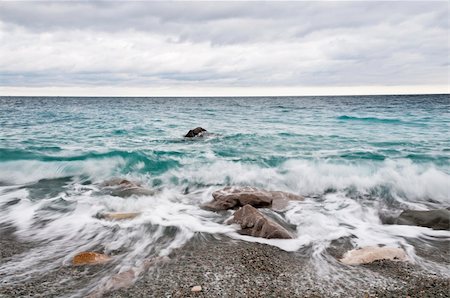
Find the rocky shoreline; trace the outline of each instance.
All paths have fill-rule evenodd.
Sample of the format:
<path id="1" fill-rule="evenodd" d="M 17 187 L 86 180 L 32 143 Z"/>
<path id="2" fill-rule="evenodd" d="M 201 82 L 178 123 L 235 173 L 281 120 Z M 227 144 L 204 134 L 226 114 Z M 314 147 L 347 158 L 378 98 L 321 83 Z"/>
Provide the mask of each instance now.
<path id="1" fill-rule="evenodd" d="M 49 270 L 47 274 L 36 274 L 21 282 L 0 282 L 0 297 L 53 297 L 68 296 L 98 298 L 103 297 L 327 297 L 450 297 L 449 276 L 433 275 L 418 264 L 414 264 L 402 248 L 381 246 L 354 247 L 349 239 L 340 238 L 323 250 L 306 246 L 295 252 L 288 252 L 273 246 L 252 242 L 234 240 L 224 235 L 196 233 L 185 245 L 172 251 L 169 256 L 148 258 L 132 268 L 118 273 L 114 256 L 105 255 L 100 251 L 77 251 L 71 262 Z M 246 187 L 225 187 L 212 193 L 213 201 L 200 205 L 203 209 L 217 213 L 235 210 L 225 223 L 241 226 L 238 232 L 251 238 L 282 239 L 295 239 L 295 233 L 287 227 L 287 223 L 275 219 L 256 208 L 282 210 L 291 201 L 303 201 L 303 197 L 297 194 Z M 444 230 L 448 229 L 450 211 L 445 209 L 430 211 L 403 211 L 398 218 L 387 220 L 384 224 L 415 225 Z M 2 227 L 0 231 L 0 264 L 6 263 L 16 255 L 24 253 L 38 243 L 25 243 L 16 238 L 12 227 Z M 143 187 L 140 183 L 121 179 L 112 179 L 101 184 L 101 191 L 123 198 L 153 194 L 154 190 Z M 417 247 L 417 253 L 425 258 L 445 265 L 449 264 L 450 243 L 445 241 L 434 247 Z M 140 216 L 139 212 L 126 212 L 116 211 L 99 213 L 94 217 L 107 221 L 127 221 Z M 434 254 L 437 249 L 440 253 Z"/>
<path id="2" fill-rule="evenodd" d="M 333 262 L 334 257 L 342 256 L 348 249 L 344 244 L 335 245 L 327 259 L 334 264 L 327 273 L 325 268 L 320 269 L 310 260 L 314 257 L 311 249 L 307 247 L 296 252 L 286 252 L 275 247 L 263 244 L 233 240 L 224 236 L 213 236 L 206 234 L 198 234 L 183 247 L 173 251 L 166 261 L 153 264 L 140 274 L 135 283 L 124 283 L 122 288 L 112 289 L 98 288 L 85 288 L 88 284 L 112 268 L 108 265 L 80 266 L 63 265 L 43 275 L 35 276 L 23 282 L 11 285 L 0 284 L 0 297 L 39 297 L 86 296 L 90 293 L 92 297 L 272 297 L 449 297 L 449 278 L 432 274 L 409 262 L 378 261 L 360 266 L 349 266 Z M 10 255 L 0 261 L 5 262 L 15 253 L 4 251 L 21 245 L 19 241 L 11 240 L 17 242 L 13 245 L 1 247 L 2 255 Z M 195 286 L 201 286 L 201 292 L 190 291 Z"/>

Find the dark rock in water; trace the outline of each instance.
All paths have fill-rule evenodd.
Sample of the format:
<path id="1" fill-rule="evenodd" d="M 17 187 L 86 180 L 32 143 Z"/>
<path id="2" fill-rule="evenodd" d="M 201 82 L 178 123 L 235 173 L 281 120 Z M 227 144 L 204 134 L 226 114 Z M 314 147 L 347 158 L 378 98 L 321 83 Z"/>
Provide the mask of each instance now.
<path id="1" fill-rule="evenodd" d="M 271 239 L 275 238 L 282 239 L 292 239 L 293 237 L 290 232 L 280 225 L 271 219 L 265 216 L 261 213 L 255 208 L 250 205 L 245 205 L 235 212 L 232 222 L 240 225 L 242 230 L 239 231 L 240 234 Z"/>
<path id="2" fill-rule="evenodd" d="M 437 210 L 422 211 L 414 210 L 406 210 L 401 213 L 396 222 L 397 224 L 404 225 L 414 225 L 419 226 L 426 227 L 438 230 L 450 230 L 450 210 L 446 209 L 439 209 Z"/>
<path id="3" fill-rule="evenodd" d="M 194 129 L 189 131 L 185 136 L 185 137 L 189 137 L 190 138 L 198 136 L 202 136 L 207 130 L 202 128 L 203 127 L 198 127 Z"/>
<path id="4" fill-rule="evenodd" d="M 213 199 L 212 201 L 202 205 L 202 208 L 213 211 L 226 210 L 241 207 L 247 204 L 257 208 L 264 207 L 273 207 L 276 209 L 280 209 L 284 208 L 290 200 L 303 200 L 303 197 L 290 193 L 278 191 L 268 191 L 250 187 L 242 187 L 238 188 L 232 187 L 226 187 L 212 193 Z"/>
<path id="5" fill-rule="evenodd" d="M 114 178 L 106 181 L 101 184 L 104 190 L 106 190 L 111 196 L 128 197 L 133 195 L 142 196 L 146 195 L 149 196 L 156 194 L 153 190 L 143 187 L 140 183 L 124 179 L 118 178 Z"/>

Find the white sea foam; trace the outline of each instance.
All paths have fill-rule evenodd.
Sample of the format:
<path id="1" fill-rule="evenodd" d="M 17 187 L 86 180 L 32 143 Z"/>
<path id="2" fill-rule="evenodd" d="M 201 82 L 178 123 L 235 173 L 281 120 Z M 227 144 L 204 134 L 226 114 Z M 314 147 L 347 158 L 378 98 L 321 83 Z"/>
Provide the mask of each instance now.
<path id="1" fill-rule="evenodd" d="M 119 254 L 115 261 L 115 273 L 132 267 L 149 257 L 167 255 L 174 249 L 182 246 L 197 233 L 214 234 L 223 234 L 235 239 L 269 244 L 287 251 L 296 251 L 305 247 L 312 247 L 312 260 L 321 272 L 337 272 L 334 267 L 337 261 L 330 258 L 326 251 L 333 241 L 345 237 L 356 247 L 384 245 L 403 248 L 412 262 L 416 263 L 431 271 L 447 274 L 445 266 L 418 257 L 409 239 L 433 239 L 437 241 L 450 241 L 450 232 L 412 226 L 384 225 L 380 220 L 380 211 L 383 207 L 383 198 L 375 196 L 361 197 L 350 197 L 347 189 L 354 189 L 362 194 L 370 194 L 374 188 L 383 187 L 389 189 L 393 198 L 406 206 L 426 209 L 428 199 L 432 199 L 443 207 L 449 203 L 450 181 L 448 174 L 430 165 L 416 165 L 406 161 L 387 161 L 378 165 L 335 164 L 324 162 L 291 160 L 276 168 L 263 168 L 259 166 L 221 160 L 206 164 L 194 164 L 171 170 L 159 177 L 163 182 L 163 188 L 153 196 L 123 198 L 102 194 L 96 184 L 83 185 L 73 181 L 64 187 L 63 191 L 52 197 L 35 200 L 29 190 L 9 186 L 0 188 L 0 222 L 14 225 L 19 239 L 38 244 L 23 255 L 17 255 L 10 261 L 0 266 L 0 273 L 6 274 L 5 282 L 27 278 L 30 274 L 41 273 L 70 262 L 71 258 L 79 251 L 100 249 L 109 254 Z M 239 185 L 250 185 L 275 190 L 289 191 L 307 196 L 304 201 L 290 203 L 286 212 L 279 214 L 287 223 L 295 227 L 296 238 L 288 240 L 265 239 L 246 236 L 237 233 L 238 226 L 223 224 L 232 212 L 224 215 L 203 210 L 198 206 L 211 199 L 211 193 L 226 184 Z M 0 180 L 24 183 L 73 175 L 86 175 L 99 182 L 114 175 L 124 162 L 122 158 L 66 162 L 36 162 L 28 161 L 1 163 Z M 96 214 L 103 211 L 140 212 L 140 216 L 128 221 L 109 221 L 96 218 Z M 146 185 L 151 185 L 152 176 L 130 174 L 128 178 L 141 180 Z M 3 205 L 15 199 L 19 201 L 8 206 Z M 48 207 L 61 208 L 57 211 Z M 189 193 L 183 193 L 188 186 Z M 327 193 L 328 188 L 334 192 Z"/>
<path id="2" fill-rule="evenodd" d="M 120 157 L 112 157 L 110 158 L 92 159 L 80 161 L 48 161 L 24 160 L 4 162 L 0 163 L 0 182 L 6 183 L 19 184 L 34 182 L 43 179 L 52 179 L 71 176 L 77 176 L 84 175 L 100 179 L 109 177 L 113 172 L 122 166 L 126 161 Z"/>
<path id="3" fill-rule="evenodd" d="M 169 171 L 162 176 L 169 185 L 175 176 L 178 181 L 188 181 L 192 184 L 199 183 L 210 185 L 221 185 L 225 184 L 240 185 L 250 185 L 279 190 L 284 190 L 306 195 L 313 195 L 322 194 L 329 189 L 339 190 L 353 188 L 365 195 L 375 188 L 381 186 L 389 189 L 391 194 L 408 199 L 405 203 L 430 199 L 450 205 L 450 174 L 438 169 L 431 165 L 416 165 L 407 160 L 388 160 L 379 164 L 368 163 L 364 164 L 339 164 L 319 161 L 289 160 L 278 168 L 265 168 L 255 165 L 220 160 L 206 165 L 194 165 Z"/>

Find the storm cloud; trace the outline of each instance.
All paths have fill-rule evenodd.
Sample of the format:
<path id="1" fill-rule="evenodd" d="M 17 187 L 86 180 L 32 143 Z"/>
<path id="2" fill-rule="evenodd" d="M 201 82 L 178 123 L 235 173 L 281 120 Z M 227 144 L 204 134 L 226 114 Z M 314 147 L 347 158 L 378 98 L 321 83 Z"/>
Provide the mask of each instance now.
<path id="1" fill-rule="evenodd" d="M 315 88 L 389 86 L 449 86 L 449 2 L 254 2 L 84 2 L 0 2 L 0 89 L 5 90 L 17 90 L 21 88 L 85 88 L 104 87 L 127 88 L 215 88 L 222 90 L 229 88 Z"/>

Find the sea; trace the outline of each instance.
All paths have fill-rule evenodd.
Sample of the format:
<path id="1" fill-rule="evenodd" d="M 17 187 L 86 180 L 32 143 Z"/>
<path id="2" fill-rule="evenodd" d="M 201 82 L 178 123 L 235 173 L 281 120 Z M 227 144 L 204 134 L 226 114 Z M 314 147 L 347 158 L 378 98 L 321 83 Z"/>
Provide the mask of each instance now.
<path id="1" fill-rule="evenodd" d="M 448 265 L 425 258 L 417 253 L 417 248 L 450 242 L 450 231 L 384 223 L 383 218 L 396 217 L 404 210 L 430 210 L 450 207 L 450 95 L 381 95 L 377 96 L 278 97 L 194 97 L 161 98 L 101 97 L 0 97 L 0 227 L 7 228 L 21 241 L 34 243 L 29 249 L 0 263 L 0 274 L 5 284 L 19 283 L 32 276 L 63 266 L 69 266 L 74 255 L 81 251 L 98 251 L 110 255 L 120 255 L 120 259 L 113 264 L 116 273 L 151 257 L 168 255 L 198 235 L 220 236 L 233 241 L 258 242 L 276 246 L 285 251 L 311 250 L 318 268 L 325 270 L 333 265 L 326 251 L 335 240 L 349 239 L 353 247 L 376 246 L 403 247 L 412 262 L 434 272 L 449 275 Z M 234 211 L 213 212 L 202 209 L 200 205 L 211 200 L 213 192 L 227 186 L 250 186 L 263 189 L 290 192 L 304 197 L 304 201 L 291 201 L 283 211 L 264 211 L 290 226 L 295 233 L 294 239 L 283 240 L 258 238 L 239 234 L 237 226 L 224 223 Z M 155 193 L 149 195 L 116 196 L 102 191 L 102 183 L 114 178 L 136 181 Z M 101 212 L 139 212 L 140 216 L 130 220 L 110 221 L 97 217 Z M 199 126 L 209 131 L 204 137 L 184 138 L 187 131 Z"/>

